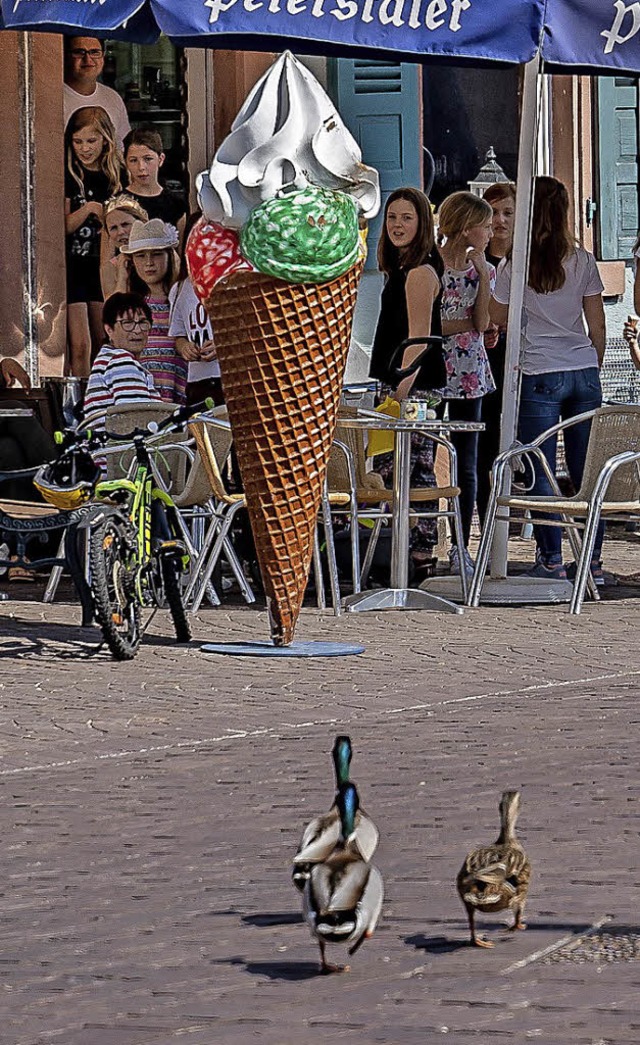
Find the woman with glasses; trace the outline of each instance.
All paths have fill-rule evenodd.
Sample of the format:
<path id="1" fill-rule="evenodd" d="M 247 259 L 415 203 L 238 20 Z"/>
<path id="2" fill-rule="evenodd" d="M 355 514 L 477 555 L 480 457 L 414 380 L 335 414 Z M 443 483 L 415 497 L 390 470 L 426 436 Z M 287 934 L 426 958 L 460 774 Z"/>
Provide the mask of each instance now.
<path id="1" fill-rule="evenodd" d="M 140 356 L 146 347 L 152 322 L 151 310 L 142 297 L 134 293 L 115 293 L 107 299 L 103 308 L 103 319 L 106 341 L 100 350 L 91 369 L 84 401 L 84 421 L 95 429 L 104 430 L 107 410 L 110 406 L 153 401 L 160 402 L 160 396 L 154 385 L 153 378 L 140 361 Z"/>

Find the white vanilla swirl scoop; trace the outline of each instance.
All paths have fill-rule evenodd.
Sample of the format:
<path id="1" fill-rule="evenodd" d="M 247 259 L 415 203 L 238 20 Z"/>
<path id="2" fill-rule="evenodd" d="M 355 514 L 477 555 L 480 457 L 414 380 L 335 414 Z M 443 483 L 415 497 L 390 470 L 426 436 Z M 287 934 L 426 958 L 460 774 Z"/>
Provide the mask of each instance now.
<path id="1" fill-rule="evenodd" d="M 273 65 L 251 91 L 214 158 L 210 170 L 199 175 L 196 181 L 200 205 L 207 220 L 235 228 L 242 227 L 253 209 L 285 187 L 303 188 L 312 185 L 320 188 L 343 191 L 353 197 L 364 218 L 372 218 L 381 207 L 378 172 L 363 163 L 360 149 L 338 114 L 333 104 L 313 75 L 287 50 Z"/>

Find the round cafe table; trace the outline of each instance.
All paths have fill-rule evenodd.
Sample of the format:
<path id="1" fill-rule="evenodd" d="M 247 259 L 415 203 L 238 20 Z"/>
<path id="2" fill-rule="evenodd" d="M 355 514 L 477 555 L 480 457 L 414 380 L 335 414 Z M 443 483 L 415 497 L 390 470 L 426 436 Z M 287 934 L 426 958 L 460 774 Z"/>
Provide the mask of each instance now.
<path id="1" fill-rule="evenodd" d="M 445 421 L 432 419 L 423 421 L 394 418 L 374 411 L 362 411 L 355 417 L 340 417 L 339 426 L 343 428 L 388 431 L 395 435 L 392 498 L 392 544 L 389 588 L 367 590 L 345 597 L 344 606 L 349 612 L 379 611 L 386 609 L 437 610 L 459 614 L 463 612 L 462 607 L 447 599 L 424 590 L 408 587 L 409 534 L 410 524 L 410 461 L 412 432 L 436 434 L 445 440 L 454 462 L 456 458 L 455 449 L 447 439 L 451 433 L 483 431 L 484 425 L 479 422 Z"/>

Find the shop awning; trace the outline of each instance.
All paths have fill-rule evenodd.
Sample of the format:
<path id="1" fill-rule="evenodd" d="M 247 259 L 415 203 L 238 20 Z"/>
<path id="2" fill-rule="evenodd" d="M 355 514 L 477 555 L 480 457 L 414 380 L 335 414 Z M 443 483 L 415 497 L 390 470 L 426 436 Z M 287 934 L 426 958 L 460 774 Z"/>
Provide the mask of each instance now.
<path id="1" fill-rule="evenodd" d="M 340 55 L 389 54 L 417 62 L 429 58 L 518 63 L 529 61 L 537 52 L 549 67 L 568 66 L 576 70 L 640 72 L 640 2 L 632 0 L 1 0 L 5 28 L 62 31 L 123 37 L 140 42 L 153 41 L 161 30 L 178 44 L 278 51 L 287 46 L 303 51 Z"/>

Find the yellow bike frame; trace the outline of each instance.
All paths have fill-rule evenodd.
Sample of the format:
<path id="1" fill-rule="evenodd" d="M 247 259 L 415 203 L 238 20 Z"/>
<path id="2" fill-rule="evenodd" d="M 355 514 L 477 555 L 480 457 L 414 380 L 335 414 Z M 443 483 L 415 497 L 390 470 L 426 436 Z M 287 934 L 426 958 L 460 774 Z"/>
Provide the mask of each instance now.
<path id="1" fill-rule="evenodd" d="M 172 499 L 167 492 L 154 485 L 153 477 L 146 465 L 141 464 L 137 467 L 135 479 L 125 478 L 101 481 L 97 484 L 95 494 L 98 500 L 110 500 L 113 494 L 124 491 L 130 495 L 127 510 L 136 533 L 136 589 L 139 600 L 143 602 L 142 579 L 146 574 L 145 568 L 150 564 L 152 555 L 152 505 L 157 499 L 170 509 L 174 507 Z"/>

